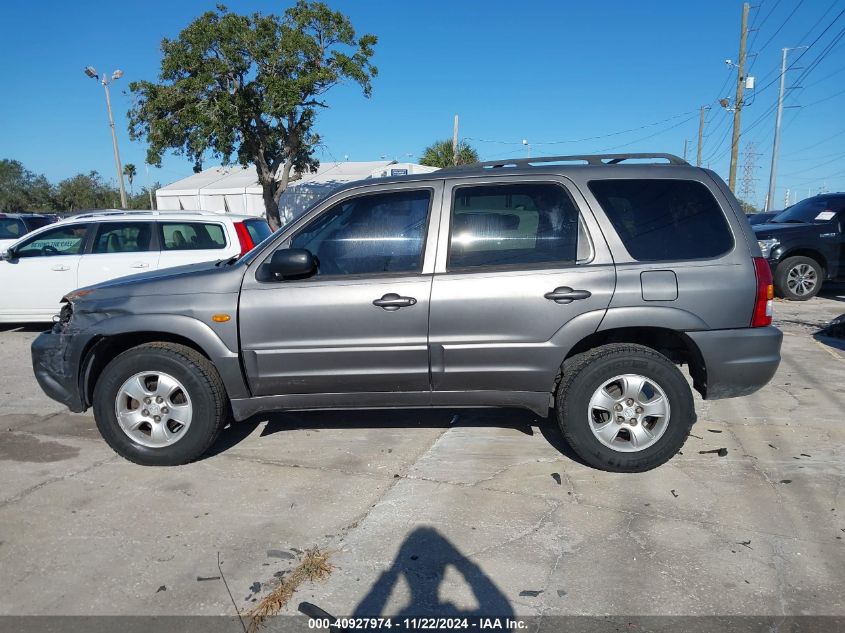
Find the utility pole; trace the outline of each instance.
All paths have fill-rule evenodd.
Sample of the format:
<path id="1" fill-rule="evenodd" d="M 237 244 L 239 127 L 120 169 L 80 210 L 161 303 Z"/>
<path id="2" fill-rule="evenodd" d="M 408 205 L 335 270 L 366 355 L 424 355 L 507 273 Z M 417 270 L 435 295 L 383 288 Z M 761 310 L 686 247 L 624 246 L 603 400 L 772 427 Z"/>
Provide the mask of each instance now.
<path id="1" fill-rule="evenodd" d="M 685 138 L 684 143 L 683 158 L 686 163 L 687 159 L 688 141 L 687 139 L 686 139 Z"/>
<path id="2" fill-rule="evenodd" d="M 705 121 L 705 112 L 710 108 L 704 105 L 700 107 L 700 114 L 698 134 L 698 140 L 696 160 L 696 166 L 701 167 L 703 144 L 703 137 Z"/>
<path id="3" fill-rule="evenodd" d="M 780 78 L 780 85 L 776 118 L 775 127 L 768 192 L 767 205 L 765 211 L 769 211 L 769 201 L 773 201 L 775 193 L 777 176 L 777 167 L 779 156 L 783 104 L 785 92 L 785 80 L 787 68 L 787 58 L 789 50 L 795 50 L 792 48 L 782 48 L 782 62 Z"/>
<path id="4" fill-rule="evenodd" d="M 458 144 L 459 118 L 457 114 L 454 116 L 453 133 L 452 145 L 453 157 L 453 164 L 456 165 L 458 164 Z"/>
<path id="5" fill-rule="evenodd" d="M 746 47 L 748 31 L 748 17 L 750 6 L 747 2 L 743 4 L 739 54 L 737 70 L 737 83 L 734 107 L 734 116 L 729 175 L 729 186 L 731 191 L 735 192 L 741 120 L 741 111 L 743 104 L 743 95 L 745 80 Z"/>
<path id="6" fill-rule="evenodd" d="M 110 100 L 109 85 L 109 76 L 105 74 L 100 78 L 93 67 L 89 66 L 83 70 L 87 76 L 96 80 L 100 80 L 104 88 L 107 108 L 112 138 L 117 177 L 120 192 L 121 206 L 124 210 L 128 207 L 124 184 L 122 167 L 119 153 L 114 121 Z M 113 82 L 123 76 L 122 70 L 115 70 L 110 77 Z"/>

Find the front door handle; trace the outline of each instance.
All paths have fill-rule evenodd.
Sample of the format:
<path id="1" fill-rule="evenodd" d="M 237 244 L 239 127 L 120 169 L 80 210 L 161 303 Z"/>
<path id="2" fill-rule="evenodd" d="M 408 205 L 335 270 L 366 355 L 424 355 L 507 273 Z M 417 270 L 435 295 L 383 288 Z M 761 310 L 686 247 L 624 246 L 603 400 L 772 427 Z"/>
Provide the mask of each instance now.
<path id="1" fill-rule="evenodd" d="M 545 294 L 544 296 L 546 299 L 553 300 L 559 304 L 568 304 L 575 300 L 580 300 L 588 298 L 591 296 L 591 292 L 584 290 L 574 290 L 570 287 L 563 286 L 565 287 L 559 287 L 552 291 Z"/>
<path id="2" fill-rule="evenodd" d="M 149 268 L 149 263 L 141 262 L 137 262 L 133 264 L 130 266 L 133 268 Z"/>
<path id="3" fill-rule="evenodd" d="M 418 301 L 412 297 L 404 297 L 394 293 L 388 293 L 381 298 L 373 301 L 373 305 L 380 307 L 387 311 L 395 311 L 402 307 L 414 306 Z"/>
<path id="4" fill-rule="evenodd" d="M 62 264 L 58 264 L 53 266 L 51 270 L 56 271 L 66 271 L 70 270 L 70 266 Z"/>

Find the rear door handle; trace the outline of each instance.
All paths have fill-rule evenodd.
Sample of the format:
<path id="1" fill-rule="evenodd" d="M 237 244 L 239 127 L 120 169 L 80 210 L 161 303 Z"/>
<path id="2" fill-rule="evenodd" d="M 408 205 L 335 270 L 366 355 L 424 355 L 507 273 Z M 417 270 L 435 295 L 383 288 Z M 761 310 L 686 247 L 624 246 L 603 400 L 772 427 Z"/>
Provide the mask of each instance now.
<path id="1" fill-rule="evenodd" d="M 149 268 L 149 264 L 144 262 L 137 262 L 133 264 L 130 266 L 133 268 Z"/>
<path id="2" fill-rule="evenodd" d="M 62 264 L 57 264 L 52 267 L 53 272 L 54 271 L 66 271 L 70 270 L 70 266 Z"/>
<path id="3" fill-rule="evenodd" d="M 404 297 L 394 293 L 388 293 L 381 298 L 373 301 L 373 305 L 380 307 L 387 311 L 395 311 L 402 307 L 414 306 L 418 301 L 412 297 Z"/>
<path id="4" fill-rule="evenodd" d="M 574 290 L 570 287 L 563 286 L 565 287 L 559 287 L 552 291 L 545 294 L 544 296 L 546 299 L 553 300 L 559 304 L 568 304 L 575 300 L 580 300 L 589 298 L 591 296 L 591 292 L 584 290 Z"/>

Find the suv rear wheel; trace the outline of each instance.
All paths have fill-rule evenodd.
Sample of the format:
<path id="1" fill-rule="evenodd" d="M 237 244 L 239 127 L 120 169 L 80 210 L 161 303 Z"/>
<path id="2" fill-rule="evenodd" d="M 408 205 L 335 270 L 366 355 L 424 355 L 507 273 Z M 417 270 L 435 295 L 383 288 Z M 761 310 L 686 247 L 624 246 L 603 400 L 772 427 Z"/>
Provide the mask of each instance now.
<path id="1" fill-rule="evenodd" d="M 785 259 L 777 265 L 774 275 L 774 283 L 778 296 L 795 301 L 807 300 L 817 295 L 821 288 L 823 277 L 823 270 L 820 264 L 814 259 L 803 256 L 793 256 Z"/>
<path id="2" fill-rule="evenodd" d="M 613 472 L 639 472 L 652 469 L 668 461 L 680 450 L 688 436 L 695 417 L 692 395 L 687 382 L 676 366 L 664 356 L 647 347 L 634 344 L 608 344 L 572 357 L 564 363 L 562 378 L 556 394 L 556 412 L 564 437 L 576 453 L 591 466 Z"/>
<path id="3" fill-rule="evenodd" d="M 150 343 L 133 348 L 119 355 L 105 367 L 95 387 L 93 402 L 96 422 L 100 432 L 112 449 L 128 460 L 141 465 L 182 465 L 197 459 L 209 448 L 229 419 L 229 406 L 221 379 L 209 360 L 189 347 L 168 343 Z"/>

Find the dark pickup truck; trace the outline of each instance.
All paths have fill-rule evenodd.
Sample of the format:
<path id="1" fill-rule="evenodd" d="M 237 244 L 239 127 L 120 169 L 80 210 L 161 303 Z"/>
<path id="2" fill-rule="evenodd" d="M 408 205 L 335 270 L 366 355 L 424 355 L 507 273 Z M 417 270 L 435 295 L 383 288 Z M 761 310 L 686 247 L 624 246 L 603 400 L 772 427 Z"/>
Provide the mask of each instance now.
<path id="1" fill-rule="evenodd" d="M 807 300 L 817 295 L 824 280 L 845 279 L 845 193 L 819 194 L 801 201 L 785 210 L 765 223 L 753 226 L 762 253 L 772 267 L 776 296 L 791 300 Z"/>

